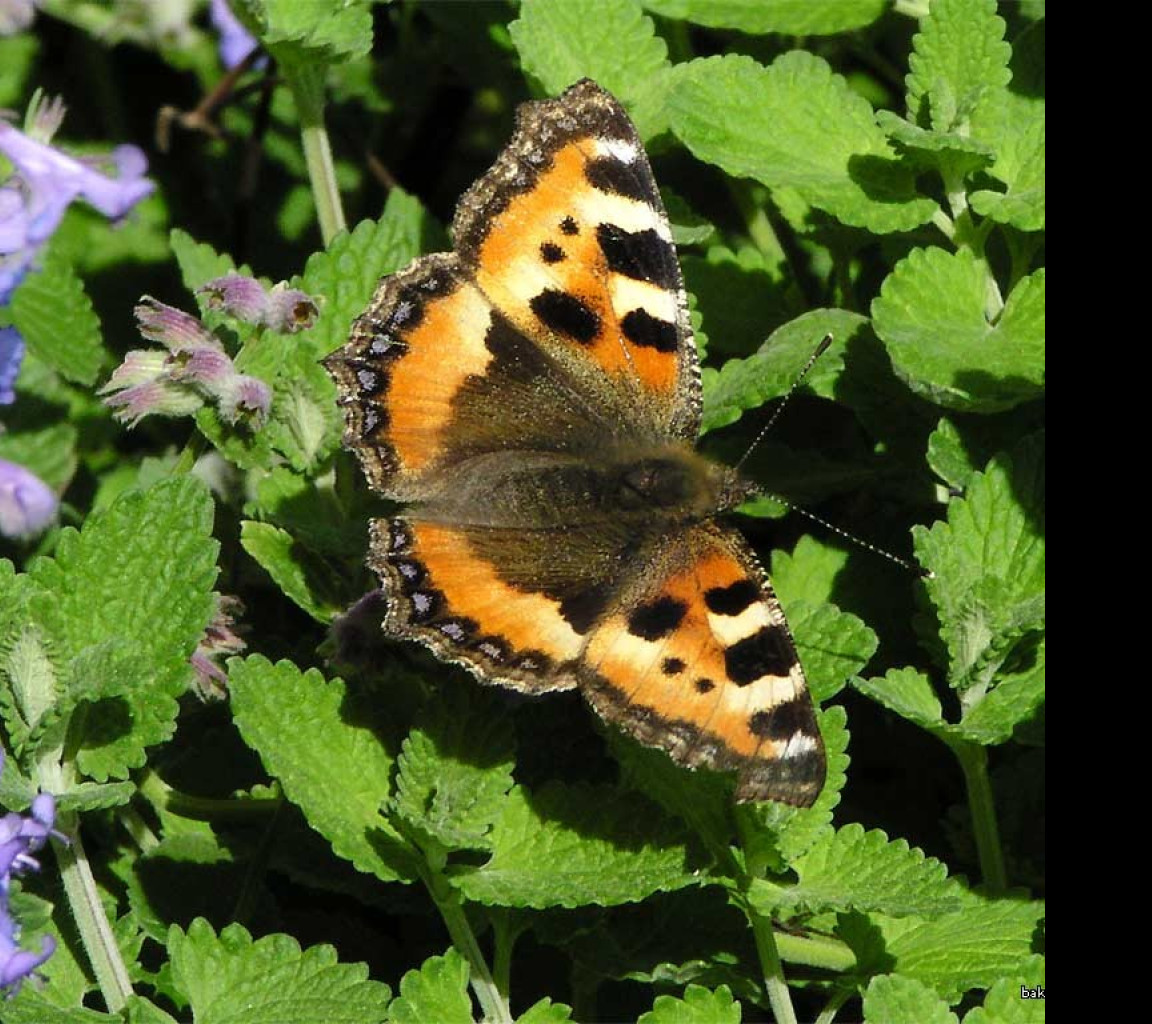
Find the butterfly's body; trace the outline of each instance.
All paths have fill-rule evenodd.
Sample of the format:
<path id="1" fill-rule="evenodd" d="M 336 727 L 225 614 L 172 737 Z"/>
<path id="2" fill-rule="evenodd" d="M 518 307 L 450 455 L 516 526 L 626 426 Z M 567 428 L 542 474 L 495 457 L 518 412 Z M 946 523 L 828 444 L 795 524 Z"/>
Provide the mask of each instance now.
<path id="1" fill-rule="evenodd" d="M 812 803 L 824 780 L 823 750 L 803 675 L 779 604 L 746 542 L 716 518 L 754 490 L 733 471 L 694 452 L 701 405 L 698 365 L 680 274 L 666 218 L 639 140 L 619 104 L 587 80 L 556 100 L 524 105 L 515 137 L 490 172 L 463 197 L 454 225 L 457 252 L 427 256 L 385 280 L 345 346 L 327 360 L 348 413 L 348 440 L 375 489 L 407 506 L 402 516 L 373 523 L 370 564 L 380 575 L 389 603 L 384 629 L 393 636 L 416 640 L 483 679 L 533 693 L 578 687 L 602 716 L 688 765 L 738 770 L 737 798 Z"/>

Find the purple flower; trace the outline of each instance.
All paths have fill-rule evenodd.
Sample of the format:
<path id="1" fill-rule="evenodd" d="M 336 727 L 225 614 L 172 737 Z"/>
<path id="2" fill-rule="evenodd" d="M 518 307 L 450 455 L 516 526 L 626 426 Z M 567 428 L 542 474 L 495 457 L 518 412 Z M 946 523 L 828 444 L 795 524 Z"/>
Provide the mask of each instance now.
<path id="1" fill-rule="evenodd" d="M 155 188 L 144 176 L 147 162 L 141 150 L 133 146 L 119 146 L 104 160 L 81 160 L 67 155 L 48 144 L 63 120 L 64 106 L 59 99 L 44 101 L 37 95 L 28 111 L 29 128 L 27 134 L 0 120 L 0 154 L 11 163 L 13 171 L 0 185 L 0 307 L 5 306 L 32 266 L 40 249 L 55 231 L 72 201 L 83 199 L 109 218 L 119 219 Z M 12 401 L 11 382 L 19 366 L 23 348 L 17 334 L 15 342 L 8 338 L 0 340 L 0 405 Z M 113 177 L 100 171 L 100 163 L 116 171 Z M 12 357 L 12 347 L 19 349 Z"/>
<path id="2" fill-rule="evenodd" d="M 189 353 L 205 347 L 222 351 L 219 341 L 197 318 L 146 295 L 142 297 L 134 311 L 139 331 L 145 339 L 162 343 L 173 353 Z"/>
<path id="3" fill-rule="evenodd" d="M 99 392 L 118 420 L 134 426 L 147 414 L 178 416 L 194 414 L 208 399 L 215 400 L 225 421 L 233 425 L 242 419 L 254 430 L 264 424 L 271 402 L 271 390 L 262 380 L 240 374 L 218 339 L 201 321 L 187 313 L 145 295 L 135 310 L 140 332 L 147 339 L 164 345 L 169 350 L 131 350 Z"/>
<path id="4" fill-rule="evenodd" d="M 316 300 L 300 290 L 288 288 L 283 282 L 273 287 L 268 299 L 268 306 L 265 316 L 265 322 L 270 329 L 283 333 L 293 333 L 311 328 L 320 312 Z"/>
<path id="5" fill-rule="evenodd" d="M 24 538 L 43 531 L 55 517 L 58 503 L 55 493 L 41 480 L 27 469 L 15 463 L 0 458 L 0 535 L 15 538 Z"/>
<path id="6" fill-rule="evenodd" d="M 25 30 L 31 25 L 34 14 L 34 5 L 32 0 L 0 0 L 0 37 L 14 35 Z"/>
<path id="7" fill-rule="evenodd" d="M 239 653 L 248 645 L 234 630 L 235 618 L 244 612 L 243 603 L 234 596 L 216 594 L 216 613 L 208 625 L 190 661 L 195 671 L 195 689 L 202 699 L 222 699 L 226 695 L 227 677 L 224 671 L 213 659 Z"/>
<path id="8" fill-rule="evenodd" d="M 13 327 L 2 327 L 0 331 L 0 405 L 11 404 L 15 398 L 14 388 L 24 351 L 24 342 L 18 331 Z"/>
<path id="9" fill-rule="evenodd" d="M 219 393 L 219 410 L 223 420 L 234 426 L 240 419 L 250 424 L 253 429 L 259 429 L 266 421 L 272 398 L 271 389 L 260 379 L 245 375 L 237 375 L 223 385 Z"/>
<path id="10" fill-rule="evenodd" d="M 285 282 L 278 283 L 268 293 L 256 279 L 233 273 L 211 280 L 199 289 L 199 293 L 205 295 L 209 308 L 222 311 L 235 318 L 267 328 L 279 333 L 294 333 L 312 327 L 319 313 L 317 301 L 299 289 L 289 288 Z"/>
<path id="11" fill-rule="evenodd" d="M 209 309 L 220 310 L 231 316 L 248 322 L 259 323 L 267 305 L 267 297 L 262 285 L 253 278 L 234 273 L 229 273 L 208 282 L 196 291 L 204 296 Z"/>
<path id="12" fill-rule="evenodd" d="M 230 70 L 240 64 L 257 46 L 257 42 L 247 31 L 233 13 L 226 0 L 211 0 L 210 9 L 210 21 L 220 35 L 219 47 L 220 59 L 225 68 Z"/>
<path id="13" fill-rule="evenodd" d="M 143 417 L 154 414 L 174 417 L 192 415 L 203 405 L 203 399 L 197 392 L 172 379 L 169 374 L 170 358 L 160 351 L 133 350 L 127 353 L 124 361 L 98 393 L 106 396 L 103 401 L 113 412 L 114 418 L 134 427 Z"/>
<path id="14" fill-rule="evenodd" d="M 111 219 L 120 219 L 154 190 L 154 184 L 142 177 L 147 162 L 142 152 L 134 146 L 119 146 L 111 154 L 110 163 L 117 171 L 117 177 L 111 177 L 82 161 L 28 136 L 10 125 L 0 122 L 0 150 L 14 166 L 18 182 L 24 194 L 24 229 L 27 243 L 40 243 L 47 239 L 58 225 L 68 205 L 80 197 Z"/>
<path id="15" fill-rule="evenodd" d="M 64 839 L 55 829 L 55 799 L 49 794 L 41 793 L 34 799 L 28 817 L 11 811 L 0 817 L 0 990 L 17 991 L 23 980 L 50 957 L 55 949 L 55 940 L 50 936 L 44 936 L 39 954 L 24 950 L 17 943 L 20 931 L 8 912 L 8 897 L 11 875 L 39 870 L 39 862 L 31 855 L 43 847 L 50 835 Z M 0 747 L 0 771 L 3 766 L 3 751 Z"/>
<path id="16" fill-rule="evenodd" d="M 56 230 L 69 204 L 81 198 L 111 219 L 119 219 L 154 190 L 154 184 L 143 177 L 147 160 L 136 146 L 119 146 L 103 162 L 76 159 L 49 145 L 47 141 L 63 117 L 63 107 L 57 100 L 38 104 L 29 117 L 34 126 L 28 135 L 0 120 L 0 153 L 12 163 L 15 173 L 0 188 L 0 304 L 5 303 L 30 266 L 39 248 Z M 96 163 L 104 163 L 116 172 L 114 178 L 97 169 Z"/>
<path id="17" fill-rule="evenodd" d="M 9 990 L 13 994 L 18 991 L 22 983 L 27 977 L 52 956 L 56 947 L 55 939 L 49 935 L 42 936 L 41 952 L 37 954 L 20 948 L 17 944 L 18 930 L 6 907 L 0 907 L 0 990 Z"/>

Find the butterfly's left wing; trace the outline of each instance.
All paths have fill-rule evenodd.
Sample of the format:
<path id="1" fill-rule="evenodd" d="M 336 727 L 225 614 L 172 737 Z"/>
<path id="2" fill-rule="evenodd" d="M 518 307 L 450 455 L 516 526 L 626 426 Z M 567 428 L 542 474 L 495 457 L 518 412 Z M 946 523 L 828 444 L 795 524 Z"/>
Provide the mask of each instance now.
<path id="1" fill-rule="evenodd" d="M 458 259 L 493 306 L 562 368 L 604 409 L 616 434 L 696 442 L 701 407 L 697 355 L 671 230 L 640 138 L 620 103 L 595 83 L 584 79 L 556 99 L 527 103 L 518 110 L 516 132 L 492 168 L 462 196 L 453 225 Z"/>
<path id="2" fill-rule="evenodd" d="M 826 775 L 824 750 L 803 672 L 781 607 L 753 553 L 736 531 L 708 522 L 659 540 L 642 572 L 595 625 L 581 655 L 581 689 L 602 717 L 628 731 L 644 744 L 664 748 L 679 764 L 738 772 L 737 800 L 774 800 L 807 807 L 818 797 Z"/>

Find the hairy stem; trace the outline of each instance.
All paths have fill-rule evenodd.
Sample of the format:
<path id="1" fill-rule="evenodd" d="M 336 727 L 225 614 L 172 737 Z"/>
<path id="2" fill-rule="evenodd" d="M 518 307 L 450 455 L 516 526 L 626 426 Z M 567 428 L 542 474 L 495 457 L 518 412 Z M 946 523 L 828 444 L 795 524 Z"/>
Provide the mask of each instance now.
<path id="1" fill-rule="evenodd" d="M 784 976 L 781 958 L 770 918 L 760 913 L 746 896 L 754 878 L 749 872 L 741 871 L 736 880 L 736 901 L 740 905 L 752 926 L 754 939 L 763 976 L 765 989 L 776 1024 L 796 1024 L 797 1020 L 789 991 Z M 736 814 L 737 829 L 744 849 L 748 849 L 748 818 L 742 814 Z"/>
<path id="2" fill-rule="evenodd" d="M 796 1024 L 797 1020 L 783 972 L 783 968 L 770 919 L 763 916 L 750 907 L 745 908 L 752 925 L 754 937 L 763 975 L 765 988 L 773 1014 L 774 1020 L 779 1024 Z"/>
<path id="3" fill-rule="evenodd" d="M 70 841 L 53 843 L 67 900 L 86 954 L 109 1012 L 116 1013 L 122 1010 L 133 993 L 129 976 L 101 901 L 99 893 L 77 826 L 69 829 Z"/>
<path id="4" fill-rule="evenodd" d="M 301 63 L 284 61 L 280 66 L 293 95 L 301 126 L 301 140 L 323 242 L 326 248 L 337 234 L 346 229 L 346 223 L 336 179 L 334 164 L 324 120 L 324 97 L 323 66 L 313 67 Z"/>
<path id="5" fill-rule="evenodd" d="M 454 947 L 469 963 L 471 985 L 481 1006 L 486 1024 L 512 1024 L 513 1019 L 506 999 L 497 986 L 480 949 L 475 935 L 464 912 L 460 898 L 441 874 L 426 866 L 422 873 L 428 889 L 445 923 Z"/>
<path id="6" fill-rule="evenodd" d="M 959 759 L 964 773 L 975 841 L 981 868 L 982 879 L 988 893 L 993 896 L 1005 894 L 1008 887 L 1005 863 L 999 833 L 992 788 L 988 774 L 987 751 L 982 745 L 965 741 L 956 741 L 951 744 Z"/>

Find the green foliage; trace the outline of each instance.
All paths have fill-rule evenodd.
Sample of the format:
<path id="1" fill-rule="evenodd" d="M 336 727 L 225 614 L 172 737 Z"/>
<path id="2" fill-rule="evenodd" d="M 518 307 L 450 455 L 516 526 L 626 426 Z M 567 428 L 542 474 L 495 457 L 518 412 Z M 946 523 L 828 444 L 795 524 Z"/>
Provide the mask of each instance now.
<path id="1" fill-rule="evenodd" d="M 244 1019 L 252 1024 L 276 1024 L 285 1020 L 327 1020 L 337 1024 L 382 1021 L 390 994 L 388 986 L 368 979 L 364 964 L 340 964 L 331 946 L 317 946 L 304 950 L 288 936 L 276 933 L 255 941 L 243 927 L 234 924 L 217 934 L 205 920 L 194 920 L 186 931 L 173 926 L 168 938 L 174 987 L 189 1004 L 198 1022 L 222 1022 L 236 1019 L 236 1006 L 243 1007 Z"/>
<path id="2" fill-rule="evenodd" d="M 401 980 L 398 996 L 389 1007 L 387 1020 L 392 1024 L 421 1024 L 426 1021 L 441 1021 L 445 1024 L 470 1024 L 474 1020 L 467 990 L 469 971 L 467 962 L 453 949 L 445 955 L 428 958 L 419 968 L 408 971 Z"/>
<path id="3" fill-rule="evenodd" d="M 0 459 L 34 471 L 62 501 L 54 522 L 34 537 L 0 539 L 0 811 L 27 812 L 39 790 L 54 793 L 64 845 L 6 891 L 24 949 L 57 940 L 37 982 L 0 999 L 0 1019 L 14 1024 L 509 1021 L 536 1024 L 635 1018 L 646 1024 L 781 1019 L 985 1024 L 1042 1020 L 1044 692 L 1045 99 L 1043 5 L 959 0 L 891 4 L 880 0 L 577 0 L 461 5 L 230 0 L 264 58 L 224 84 L 214 33 L 196 5 L 42 0 L 33 30 L 0 37 L 0 106 L 23 114 L 35 89 L 62 93 L 70 110 L 53 144 L 99 158 L 124 141 L 149 149 L 155 192 L 116 226 L 78 199 L 0 312 L 27 342 L 13 404 L 0 407 Z M 770 571 L 809 681 L 827 754 L 827 782 L 812 808 L 732 803 L 734 774 L 686 769 L 589 714 L 578 694 L 508 695 L 381 633 L 384 602 L 364 561 L 368 519 L 392 514 L 341 447 L 343 416 L 321 359 L 342 344 L 383 277 L 449 245 L 453 205 L 508 140 L 516 105 L 590 76 L 612 91 L 636 121 L 670 212 L 701 356 L 703 449 L 765 488 L 738 523 Z M 132 309 L 144 294 L 199 316 L 237 368 L 271 389 L 266 423 L 230 423 L 210 404 L 191 418 L 151 416 L 132 429 L 113 420 L 98 391 L 128 351 L 143 349 Z M 202 285 L 231 271 L 302 290 L 318 304 L 314 324 L 284 333 L 210 306 Z M 921 580 L 789 511 L 792 503 L 924 567 Z M 61 52 L 85 69 L 83 89 L 58 70 Z M 748 448 L 787 394 L 790 403 L 766 440 Z M 159 109 L 168 152 L 150 147 Z M 832 344 L 791 389 L 825 335 Z"/>
<path id="4" fill-rule="evenodd" d="M 18 329 L 30 351 L 66 380 L 90 386 L 94 383 L 105 359 L 100 324 L 82 283 L 69 263 L 53 249 L 49 248 L 39 269 L 28 276 L 12 296 L 10 310 L 12 323 Z"/>

